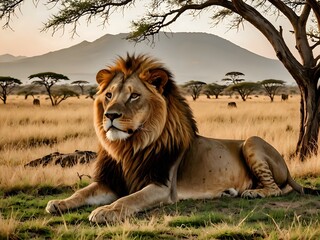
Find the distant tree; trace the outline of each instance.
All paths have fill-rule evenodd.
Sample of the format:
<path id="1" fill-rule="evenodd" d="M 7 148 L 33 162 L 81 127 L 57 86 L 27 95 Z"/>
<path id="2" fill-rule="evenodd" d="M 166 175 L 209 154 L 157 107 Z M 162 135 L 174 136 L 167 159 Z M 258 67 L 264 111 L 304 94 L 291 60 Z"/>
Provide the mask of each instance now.
<path id="1" fill-rule="evenodd" d="M 23 83 L 19 80 L 11 77 L 5 76 L 0 76 L 0 99 L 4 102 L 2 103 L 6 104 L 8 95 L 9 95 L 16 86 L 21 84 Z"/>
<path id="2" fill-rule="evenodd" d="M 20 95 L 24 95 L 26 100 L 27 98 L 28 100 L 29 95 L 30 96 L 34 99 L 35 99 L 35 95 L 38 95 L 42 93 L 41 89 L 40 89 L 34 85 L 29 85 L 27 86 L 26 86 L 20 90 L 17 94 Z"/>
<path id="3" fill-rule="evenodd" d="M 210 96 L 214 95 L 217 100 L 218 98 L 218 97 L 223 91 L 227 86 L 225 85 L 221 85 L 214 83 L 210 83 L 212 84 L 208 84 L 203 87 L 203 93 L 209 96 Z"/>
<path id="4" fill-rule="evenodd" d="M 245 101 L 247 97 L 246 94 L 249 89 L 246 89 L 246 86 L 240 85 L 237 84 L 241 83 L 245 81 L 245 79 L 240 77 L 245 76 L 245 74 L 236 71 L 232 71 L 225 74 L 226 78 L 224 78 L 221 80 L 230 83 L 229 87 L 226 88 L 226 92 L 227 91 L 230 93 L 234 91 L 238 92 L 238 93 L 244 101 Z M 238 85 L 238 87 L 236 86 L 234 85 Z M 236 87 L 231 87 L 234 86 Z M 230 96 L 231 98 L 231 95 Z"/>
<path id="5" fill-rule="evenodd" d="M 89 88 L 88 91 L 86 98 L 90 98 L 94 100 L 95 100 L 95 96 L 97 92 L 97 87 L 95 86 L 93 86 Z"/>
<path id="6" fill-rule="evenodd" d="M 281 86 L 282 87 L 285 83 L 285 82 L 281 80 L 269 79 L 268 79 L 260 82 L 260 83 L 263 87 L 267 94 L 270 98 L 271 102 L 275 101 L 274 100 L 274 97 Z"/>
<path id="7" fill-rule="evenodd" d="M 204 82 L 191 80 L 191 81 L 188 82 L 182 87 L 186 88 L 191 95 L 194 101 L 200 96 L 201 92 L 203 86 L 207 84 Z"/>
<path id="8" fill-rule="evenodd" d="M 232 71 L 234 72 L 229 72 L 225 74 L 226 78 L 223 78 L 222 81 L 231 82 L 232 84 L 236 84 L 244 81 L 245 79 L 240 77 L 244 76 L 246 75 L 240 72 Z"/>
<path id="9" fill-rule="evenodd" d="M 51 93 L 54 102 L 54 106 L 56 106 L 58 105 L 63 101 L 71 97 L 78 97 L 79 99 L 79 94 L 76 92 L 64 86 L 56 89 L 53 89 Z"/>
<path id="10" fill-rule="evenodd" d="M 77 80 L 79 81 L 75 81 L 71 82 L 71 84 L 76 85 L 80 88 L 81 92 L 81 95 L 84 95 L 84 86 L 85 84 L 89 84 L 89 82 L 84 80 Z"/>
<path id="11" fill-rule="evenodd" d="M 208 99 L 210 99 L 212 94 L 211 94 L 209 90 L 205 89 L 202 89 L 201 92 L 202 93 L 207 96 Z"/>
<path id="12" fill-rule="evenodd" d="M 55 106 L 56 105 L 54 99 L 52 95 L 51 88 L 57 83 L 61 80 L 69 80 L 69 78 L 67 76 L 60 74 L 52 72 L 42 72 L 44 73 L 39 73 L 31 75 L 28 77 L 30 80 L 35 78 L 39 78 L 41 80 L 36 80 L 31 83 L 33 84 L 40 85 L 45 87 L 46 90 L 52 105 L 53 106 Z"/>
<path id="13" fill-rule="evenodd" d="M 228 91 L 234 91 L 238 92 L 241 97 L 243 101 L 246 101 L 247 97 L 255 90 L 257 90 L 260 86 L 260 84 L 252 82 L 241 82 L 239 83 L 230 85 L 225 89 Z"/>

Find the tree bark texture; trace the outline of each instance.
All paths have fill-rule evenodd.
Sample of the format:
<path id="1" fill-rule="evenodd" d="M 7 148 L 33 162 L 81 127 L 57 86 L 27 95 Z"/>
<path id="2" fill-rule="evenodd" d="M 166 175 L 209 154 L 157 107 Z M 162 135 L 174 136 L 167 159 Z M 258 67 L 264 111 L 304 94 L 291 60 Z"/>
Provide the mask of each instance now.
<path id="1" fill-rule="evenodd" d="M 318 153 L 318 141 L 320 122 L 320 98 L 319 89 L 309 86 L 305 88 L 300 86 L 301 95 L 300 110 L 300 117 L 301 115 L 300 124 L 300 129 L 298 141 L 296 149 L 296 153 L 302 161 L 306 158 Z"/>

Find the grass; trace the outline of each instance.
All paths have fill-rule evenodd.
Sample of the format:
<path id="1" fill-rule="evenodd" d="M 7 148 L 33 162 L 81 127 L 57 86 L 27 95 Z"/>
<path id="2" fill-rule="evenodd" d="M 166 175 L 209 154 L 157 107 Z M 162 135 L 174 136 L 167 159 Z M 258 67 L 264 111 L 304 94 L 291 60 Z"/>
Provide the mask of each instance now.
<path id="1" fill-rule="evenodd" d="M 44 208 L 49 200 L 70 196 L 73 192 L 89 183 L 91 179 L 79 180 L 78 174 L 92 175 L 93 166 L 89 165 L 63 169 L 57 166 L 50 166 L 43 168 L 26 168 L 22 166 L 30 161 L 56 151 L 63 152 L 73 152 L 77 149 L 96 151 L 97 142 L 92 123 L 92 100 L 84 99 L 69 99 L 57 107 L 52 107 L 42 98 L 40 107 L 31 106 L 33 101 L 14 96 L 9 99 L 7 106 L 0 104 L 0 239 L 316 239 L 320 238 L 320 196 L 302 196 L 294 193 L 281 197 L 251 200 L 236 198 L 227 198 L 208 200 L 188 200 L 140 213 L 121 224 L 109 225 L 97 225 L 89 223 L 88 216 L 95 207 L 86 207 L 60 215 L 53 216 L 45 213 Z M 316 156 L 301 164 L 296 158 L 288 160 L 295 147 L 298 136 L 299 112 L 299 98 L 295 96 L 283 103 L 277 98 L 273 104 L 265 96 L 244 101 L 225 98 L 215 100 L 202 97 L 195 102 L 188 98 L 198 124 L 200 134 L 210 137 L 236 139 L 243 139 L 253 135 L 261 136 L 275 146 L 285 158 L 292 174 L 301 183 L 308 186 L 320 188 L 320 164 Z M 228 101 L 237 101 L 237 109 L 227 109 Z"/>
<path id="2" fill-rule="evenodd" d="M 61 216 L 52 216 L 44 212 L 46 202 L 54 198 L 62 198 L 71 194 L 73 190 L 63 188 L 59 193 L 42 195 L 34 191 L 26 190 L 0 199 L 1 216 L 0 221 L 0 238 L 25 239 L 115 239 L 178 239 L 182 238 L 203 239 L 215 238 L 220 239 L 269 239 L 278 239 L 288 235 L 293 236 L 297 239 L 315 239 L 320 237 L 320 209 L 309 204 L 320 201 L 320 197 L 306 196 L 301 196 L 295 193 L 282 197 L 254 200 L 249 200 L 237 198 L 227 198 L 208 200 L 188 200 L 148 211 L 127 219 L 124 223 L 109 226 L 90 224 L 87 218 L 94 207 L 85 207 L 75 211 L 71 211 Z"/>

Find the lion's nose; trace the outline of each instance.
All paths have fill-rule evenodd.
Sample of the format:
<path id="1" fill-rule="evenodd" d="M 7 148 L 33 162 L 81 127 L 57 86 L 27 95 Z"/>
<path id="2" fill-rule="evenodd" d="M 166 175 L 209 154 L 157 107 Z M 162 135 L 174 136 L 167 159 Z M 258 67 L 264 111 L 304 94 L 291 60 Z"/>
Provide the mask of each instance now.
<path id="1" fill-rule="evenodd" d="M 112 121 L 115 119 L 119 118 L 123 115 L 120 113 L 121 114 L 117 113 L 112 113 L 108 112 L 104 114 L 106 115 L 105 116 Z"/>

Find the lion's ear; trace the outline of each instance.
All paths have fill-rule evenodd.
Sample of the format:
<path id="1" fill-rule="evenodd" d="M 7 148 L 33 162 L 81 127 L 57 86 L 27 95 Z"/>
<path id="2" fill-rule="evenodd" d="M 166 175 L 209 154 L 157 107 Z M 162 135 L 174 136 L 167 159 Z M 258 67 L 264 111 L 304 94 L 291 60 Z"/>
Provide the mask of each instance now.
<path id="1" fill-rule="evenodd" d="M 150 76 L 148 80 L 146 81 L 156 87 L 157 90 L 162 94 L 165 86 L 169 78 L 167 72 L 161 69 L 157 69 L 155 70 L 151 70 L 150 72 Z"/>
<path id="2" fill-rule="evenodd" d="M 100 86 L 102 82 L 108 82 L 113 78 L 114 74 L 113 74 L 109 71 L 106 69 L 102 69 L 104 70 L 101 70 L 97 73 L 96 78 L 97 83 L 98 83 Z"/>

